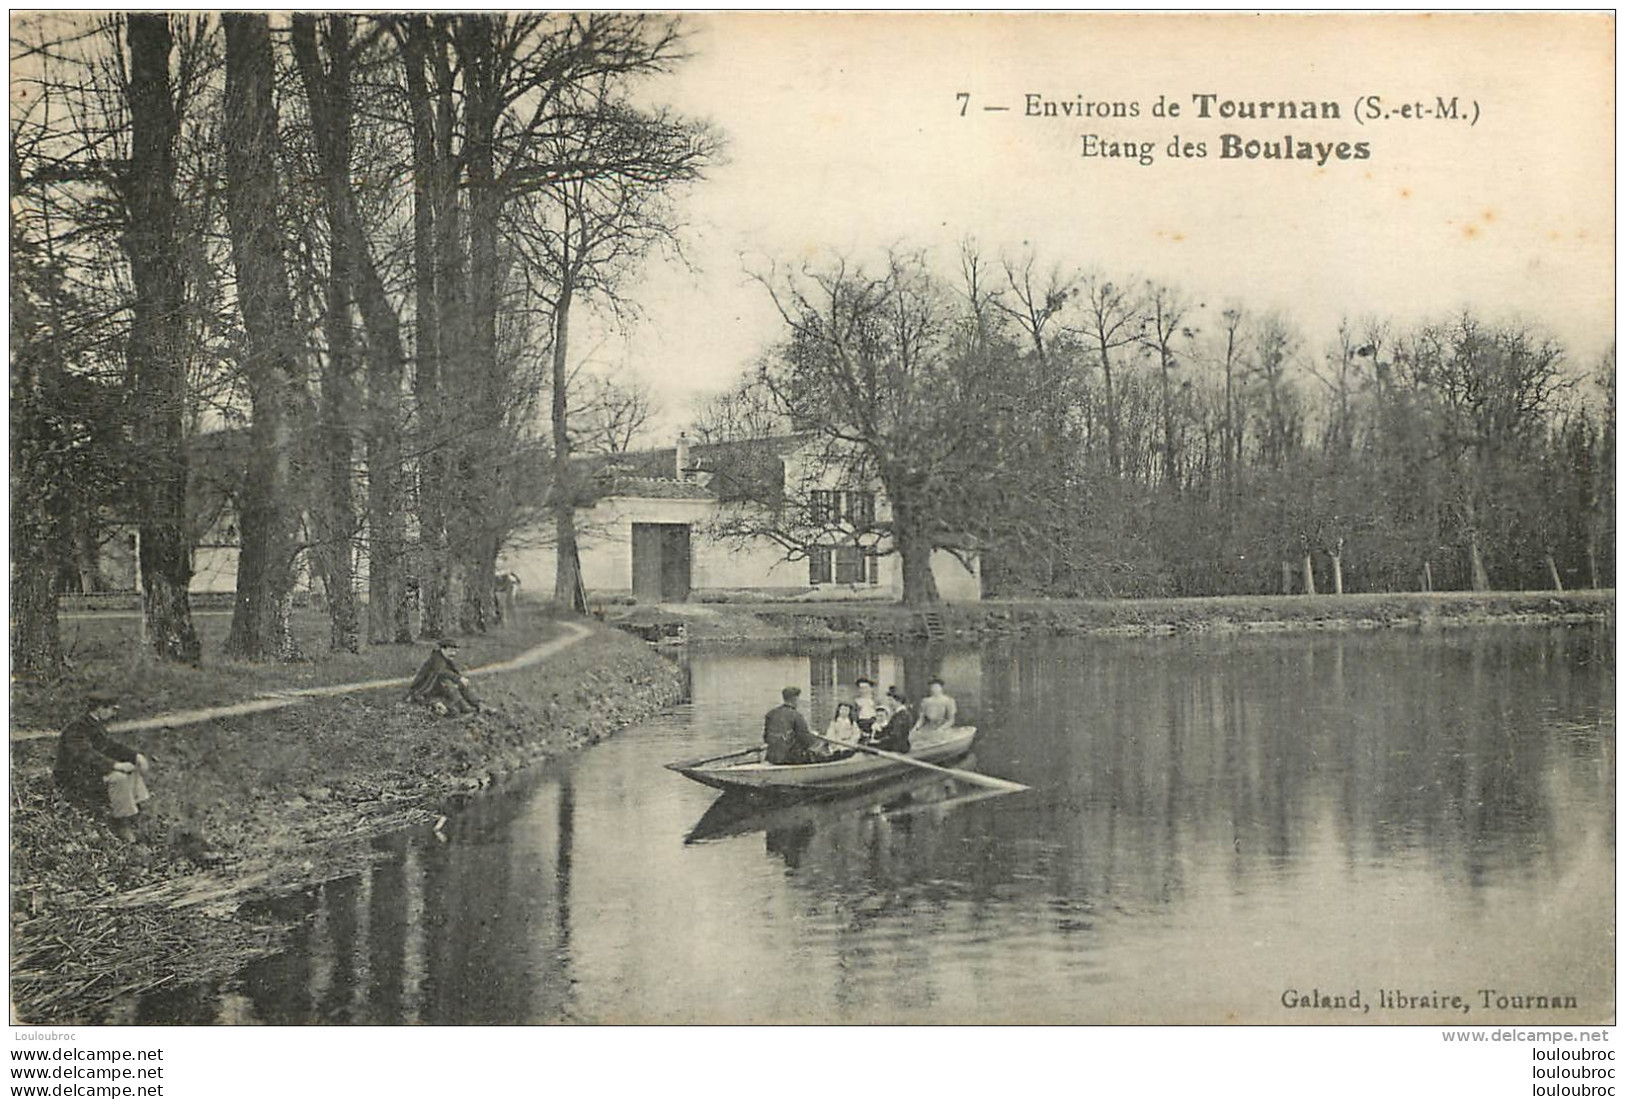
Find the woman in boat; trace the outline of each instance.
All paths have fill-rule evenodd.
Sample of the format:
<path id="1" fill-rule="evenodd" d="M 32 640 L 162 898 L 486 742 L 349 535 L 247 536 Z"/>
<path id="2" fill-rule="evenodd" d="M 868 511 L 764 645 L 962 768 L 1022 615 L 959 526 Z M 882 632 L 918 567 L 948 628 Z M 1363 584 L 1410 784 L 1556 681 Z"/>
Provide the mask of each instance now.
<path id="1" fill-rule="evenodd" d="M 954 725 L 957 719 L 957 708 L 955 700 L 945 692 L 945 684 L 941 678 L 933 678 L 929 681 L 927 697 L 921 701 L 919 708 L 919 717 L 915 725 L 915 732 L 935 732 L 946 729 Z"/>
<path id="2" fill-rule="evenodd" d="M 860 733 L 867 737 L 876 725 L 876 710 L 878 702 L 874 693 L 875 685 L 873 680 L 865 676 L 857 678 L 855 699 L 852 704 L 854 722 Z M 882 727 L 885 722 L 878 722 Z"/>
<path id="3" fill-rule="evenodd" d="M 848 702 L 838 702 L 833 716 L 823 736 L 844 745 L 856 744 L 861 736 L 860 731 L 854 720 L 854 705 Z M 838 753 L 849 755 L 850 751 L 842 752 L 842 749 L 832 744 L 825 744 L 826 752 L 832 756 Z"/>

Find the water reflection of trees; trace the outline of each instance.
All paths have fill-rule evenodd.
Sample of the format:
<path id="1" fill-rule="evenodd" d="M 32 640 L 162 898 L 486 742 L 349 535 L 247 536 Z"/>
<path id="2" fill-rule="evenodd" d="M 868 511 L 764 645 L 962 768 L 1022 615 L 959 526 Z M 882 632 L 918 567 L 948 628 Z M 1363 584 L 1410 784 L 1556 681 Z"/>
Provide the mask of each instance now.
<path id="1" fill-rule="evenodd" d="M 387 1024 L 434 1023 L 511 1023 L 566 1018 L 571 1008 L 569 888 L 574 824 L 574 791 L 567 773 L 529 796 L 492 796 L 471 800 L 448 826 L 446 841 L 425 830 L 385 837 L 376 846 L 377 862 L 362 873 L 319 885 L 305 894 L 280 901 L 278 914 L 301 924 L 291 949 L 251 965 L 224 987 L 194 986 L 155 996 L 137 1006 L 135 1021 Z"/>
<path id="2" fill-rule="evenodd" d="M 1436 875 L 1474 887 L 1564 858 L 1558 815 L 1589 815 L 1612 833 L 1612 739 L 1593 730 L 1611 719 L 1611 638 L 1593 630 L 1530 632 L 1506 630 L 1450 634 L 1390 632 L 1309 637 L 1002 644 L 985 648 L 973 717 L 985 729 L 977 750 L 984 770 L 1034 784 L 1035 793 L 967 808 L 928 825 L 870 817 L 800 826 L 770 840 L 809 892 L 848 905 L 852 926 L 951 899 L 998 909 L 1007 920 L 1010 904 L 1062 903 L 1078 910 L 1152 911 L 1174 904 L 1200 869 L 1223 865 L 1234 887 L 1300 875 L 1318 837 L 1333 836 L 1337 855 L 1351 868 L 1420 857 Z"/>
<path id="3" fill-rule="evenodd" d="M 1613 636 L 1603 629 L 1007 643 L 971 650 L 854 651 L 694 662 L 695 725 L 724 742 L 759 737 L 760 716 L 787 682 L 804 686 L 810 715 L 821 721 L 861 672 L 887 682 L 945 675 L 966 719 L 981 726 L 976 768 L 1032 784 L 1033 792 L 971 804 L 940 805 L 955 789 L 923 782 L 898 803 L 771 820 L 749 839 L 731 839 L 781 871 L 795 901 L 794 941 L 827 959 L 836 1015 L 875 1019 L 1027 989 L 1033 1004 L 1071 1002 L 1102 973 L 1099 945 L 1112 920 L 1176 921 L 1197 890 L 1244 898 L 1324 878 L 1329 862 L 1353 890 L 1398 861 L 1416 865 L 1470 903 L 1493 885 L 1565 867 L 1578 845 L 1613 841 Z M 594 876 L 613 838 L 582 832 L 593 863 L 575 864 L 576 793 L 568 769 L 528 795 L 481 798 L 452 820 L 446 844 L 426 832 L 388 839 L 369 871 L 298 898 L 301 942 L 221 988 L 160 990 L 126 1021 L 518 1022 L 574 1017 L 572 952 L 617 949 L 658 929 L 659 901 L 629 903 L 612 930 L 582 923 L 583 943 L 572 942 L 572 903 L 605 904 Z M 627 756 L 606 795 L 619 822 L 638 820 L 622 789 L 642 791 L 643 756 Z M 691 866 L 652 854 L 638 869 L 687 874 Z M 728 890 L 736 864 L 710 861 L 715 889 Z M 1019 958 L 1040 959 L 1013 977 L 1008 967 Z"/>

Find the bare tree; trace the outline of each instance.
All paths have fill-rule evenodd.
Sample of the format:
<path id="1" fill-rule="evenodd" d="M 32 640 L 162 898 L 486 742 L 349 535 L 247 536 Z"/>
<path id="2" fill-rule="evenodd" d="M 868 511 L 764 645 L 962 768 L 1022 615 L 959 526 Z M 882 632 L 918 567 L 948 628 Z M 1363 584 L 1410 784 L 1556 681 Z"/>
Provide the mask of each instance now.
<path id="1" fill-rule="evenodd" d="M 1094 273 L 1083 277 L 1084 318 L 1078 333 L 1095 351 L 1102 374 L 1109 468 L 1113 476 L 1121 476 L 1123 469 L 1119 391 L 1114 352 L 1137 341 L 1141 304 L 1126 284 L 1114 282 L 1102 274 Z"/>

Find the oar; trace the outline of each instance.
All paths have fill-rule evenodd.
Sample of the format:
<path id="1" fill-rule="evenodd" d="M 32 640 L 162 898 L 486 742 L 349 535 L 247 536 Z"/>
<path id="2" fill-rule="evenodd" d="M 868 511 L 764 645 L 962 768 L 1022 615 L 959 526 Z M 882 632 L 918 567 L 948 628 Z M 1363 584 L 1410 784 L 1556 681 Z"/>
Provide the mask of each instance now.
<path id="1" fill-rule="evenodd" d="M 918 768 L 943 774 L 968 783 L 1010 793 L 1030 790 L 1029 786 L 973 772 L 940 766 L 902 754 L 859 743 L 849 743 L 832 739 L 813 732 L 812 737 L 842 749 L 853 749 L 883 758 L 911 765 Z"/>
<path id="2" fill-rule="evenodd" d="M 761 747 L 753 747 L 717 756 L 693 760 L 686 760 L 664 765 L 669 769 L 692 768 L 729 759 L 733 759 L 760 753 Z"/>

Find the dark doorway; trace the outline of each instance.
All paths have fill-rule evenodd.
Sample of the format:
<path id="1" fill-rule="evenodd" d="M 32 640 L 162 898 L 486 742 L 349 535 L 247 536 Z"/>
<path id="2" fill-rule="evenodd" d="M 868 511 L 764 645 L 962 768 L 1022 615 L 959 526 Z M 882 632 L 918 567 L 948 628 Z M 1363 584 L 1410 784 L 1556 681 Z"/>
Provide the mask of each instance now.
<path id="1" fill-rule="evenodd" d="M 690 526 L 685 524 L 632 523 L 632 584 L 634 597 L 641 601 L 658 602 L 683 602 L 689 598 L 691 581 L 691 555 Z"/>

